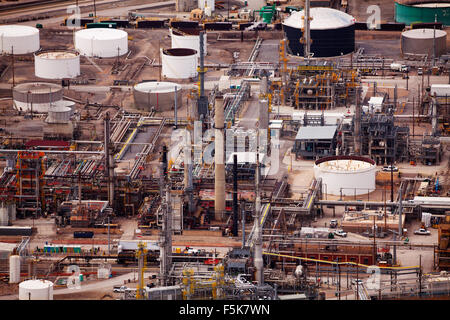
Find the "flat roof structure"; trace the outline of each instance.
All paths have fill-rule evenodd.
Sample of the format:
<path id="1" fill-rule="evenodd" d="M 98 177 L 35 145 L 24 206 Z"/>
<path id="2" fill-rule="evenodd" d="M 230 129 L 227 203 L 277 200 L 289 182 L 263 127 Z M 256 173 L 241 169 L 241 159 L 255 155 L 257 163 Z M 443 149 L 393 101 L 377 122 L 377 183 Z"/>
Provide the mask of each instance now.
<path id="1" fill-rule="evenodd" d="M 333 139 L 337 129 L 337 125 L 334 125 L 330 126 L 313 126 L 301 127 L 298 132 L 296 138 L 296 140 L 326 140 Z"/>

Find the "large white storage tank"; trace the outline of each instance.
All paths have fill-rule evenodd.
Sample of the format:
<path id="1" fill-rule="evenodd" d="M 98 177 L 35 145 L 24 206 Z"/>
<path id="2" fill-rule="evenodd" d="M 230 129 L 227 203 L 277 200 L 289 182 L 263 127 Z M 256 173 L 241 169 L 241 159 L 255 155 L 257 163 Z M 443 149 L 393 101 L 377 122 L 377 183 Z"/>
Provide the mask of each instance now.
<path id="1" fill-rule="evenodd" d="M 19 283 L 20 281 L 20 256 L 16 255 L 11 255 L 9 259 L 9 283 Z"/>
<path id="2" fill-rule="evenodd" d="M 133 88 L 133 94 L 136 108 L 142 110 L 150 111 L 152 107 L 157 111 L 166 111 L 174 109 L 175 101 L 175 88 L 177 92 L 177 108 L 182 107 L 182 87 L 178 84 L 170 82 L 143 82 L 135 85 Z"/>
<path id="3" fill-rule="evenodd" d="M 18 25 L 4 25 L 0 27 L 0 52 L 3 54 L 25 54 L 32 53 L 40 49 L 39 30 L 36 28 L 30 26 Z"/>
<path id="4" fill-rule="evenodd" d="M 74 43 L 76 50 L 85 56 L 107 58 L 120 56 L 126 54 L 128 51 L 128 33 L 122 30 L 105 28 L 95 28 L 91 29 L 86 29 L 78 31 L 75 34 Z"/>
<path id="5" fill-rule="evenodd" d="M 58 50 L 48 50 L 35 53 L 35 75 L 38 77 L 48 79 L 55 79 L 72 78 L 76 77 L 80 75 L 80 57 L 78 52 L 74 52 Z"/>
<path id="6" fill-rule="evenodd" d="M 322 178 L 322 191 L 327 194 L 347 196 L 365 194 L 372 192 L 376 189 L 376 163 L 372 159 L 358 156 L 331 156 L 329 157 L 321 158 L 315 162 L 314 171 L 315 178 Z"/>
<path id="7" fill-rule="evenodd" d="M 30 83 L 25 83 L 19 84 L 13 88 L 13 103 L 16 109 L 24 112 L 32 110 L 38 113 L 47 113 L 50 105 L 63 99 L 63 89 L 61 85 L 51 83 L 37 82 Z"/>
<path id="8" fill-rule="evenodd" d="M 24 281 L 19 284 L 19 300 L 53 300 L 53 283 L 47 280 L 30 280 Z"/>
<path id="9" fill-rule="evenodd" d="M 199 34 L 201 30 L 197 29 L 170 29 L 171 37 L 171 44 L 172 48 L 188 48 L 193 49 L 197 51 L 197 55 L 200 56 L 200 38 Z M 204 55 L 208 54 L 207 53 L 207 34 L 205 31 L 203 38 L 204 40 L 203 45 Z"/>
<path id="10" fill-rule="evenodd" d="M 198 0 L 198 7 L 201 9 L 205 9 L 205 7 L 207 7 L 211 9 L 211 11 L 214 11 L 215 9 L 215 0 Z"/>
<path id="11" fill-rule="evenodd" d="M 193 49 L 185 48 L 173 48 L 171 49 L 161 49 L 162 63 L 162 75 L 167 78 L 180 79 L 187 79 L 196 77 L 198 73 L 197 66 L 198 68 L 198 60 L 197 51 Z"/>

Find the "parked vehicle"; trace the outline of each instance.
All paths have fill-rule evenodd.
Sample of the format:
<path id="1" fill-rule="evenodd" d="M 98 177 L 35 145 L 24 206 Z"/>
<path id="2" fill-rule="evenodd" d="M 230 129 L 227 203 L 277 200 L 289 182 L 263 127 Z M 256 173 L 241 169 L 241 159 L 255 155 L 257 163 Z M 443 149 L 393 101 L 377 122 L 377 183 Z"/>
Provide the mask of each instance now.
<path id="1" fill-rule="evenodd" d="M 396 71 L 404 72 L 408 72 L 409 71 L 409 67 L 406 65 L 398 63 L 392 63 L 390 66 L 391 70 Z"/>
<path id="2" fill-rule="evenodd" d="M 338 224 L 338 221 L 334 219 L 330 221 L 330 227 L 333 228 L 337 228 Z"/>
<path id="3" fill-rule="evenodd" d="M 421 235 L 429 235 L 431 234 L 430 231 L 423 228 L 421 228 L 419 229 L 414 231 L 414 234 Z"/>
<path id="4" fill-rule="evenodd" d="M 384 166 L 382 169 L 382 171 L 386 172 L 390 172 L 392 170 L 393 172 L 397 172 L 399 171 L 398 167 L 389 165 L 388 166 Z"/>
<path id="5" fill-rule="evenodd" d="M 126 289 L 129 289 L 125 286 L 114 286 L 113 288 L 113 292 L 117 293 L 121 293 L 125 292 Z"/>
<path id="6" fill-rule="evenodd" d="M 423 75 L 423 68 L 418 68 L 417 74 L 419 75 Z"/>
<path id="7" fill-rule="evenodd" d="M 334 234 L 341 237 L 347 237 L 347 233 L 342 230 L 343 229 L 339 229 L 335 231 Z"/>

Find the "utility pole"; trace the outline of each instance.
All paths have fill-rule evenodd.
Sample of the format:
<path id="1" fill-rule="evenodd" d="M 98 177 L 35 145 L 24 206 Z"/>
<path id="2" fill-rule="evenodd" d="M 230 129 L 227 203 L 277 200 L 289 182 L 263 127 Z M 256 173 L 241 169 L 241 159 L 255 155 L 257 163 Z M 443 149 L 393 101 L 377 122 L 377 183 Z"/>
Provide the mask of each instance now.
<path id="1" fill-rule="evenodd" d="M 360 134 L 361 128 L 361 116 L 360 95 L 360 87 L 356 88 L 356 102 L 355 119 L 354 123 L 355 127 L 355 136 L 354 138 L 355 152 L 358 155 L 362 154 L 361 153 L 361 138 Z"/>
<path id="2" fill-rule="evenodd" d="M 14 88 L 15 86 L 15 73 L 14 60 L 15 62 L 14 55 L 14 48 L 12 45 L 11 49 L 12 65 L 12 82 L 13 80 L 12 84 Z"/>
<path id="3" fill-rule="evenodd" d="M 435 14 L 435 23 L 433 27 L 433 68 L 435 65 L 437 56 L 436 47 L 436 30 L 437 18 L 437 14 Z"/>
<path id="4" fill-rule="evenodd" d="M 373 219 L 374 217 L 373 222 L 373 241 L 374 239 L 373 246 L 373 264 L 376 264 L 377 253 L 376 240 L 376 217 L 374 214 Z"/>
<path id="5" fill-rule="evenodd" d="M 96 4 L 95 0 L 93 1 L 94 7 L 94 18 L 97 18 L 96 9 Z"/>
<path id="6" fill-rule="evenodd" d="M 304 57 L 309 60 L 310 54 L 310 46 L 311 42 L 310 33 L 310 0 L 305 0 L 304 17 L 304 33 L 303 37 L 304 41 Z"/>
<path id="7" fill-rule="evenodd" d="M 233 209 L 232 228 L 232 232 L 233 236 L 237 237 L 238 235 L 238 176 L 237 172 L 238 168 L 237 154 L 234 154 L 233 163 Z"/>
<path id="8" fill-rule="evenodd" d="M 421 259 L 421 255 L 419 255 L 419 298 L 422 294 L 422 272 Z"/>
<path id="9" fill-rule="evenodd" d="M 108 226 L 108 257 L 110 254 L 110 218 L 109 213 L 107 218 Z"/>
<path id="10" fill-rule="evenodd" d="M 413 129 L 412 134 L 414 138 L 415 132 L 415 117 L 414 119 L 415 115 L 414 117 L 415 109 L 415 101 L 413 96 L 412 107 L 413 107 L 412 110 L 412 117 L 413 127 L 412 127 Z"/>
<path id="11" fill-rule="evenodd" d="M 175 88 L 174 105 L 174 110 L 175 124 L 175 128 L 176 130 L 178 125 L 177 118 L 177 90 L 178 86 L 176 83 Z"/>

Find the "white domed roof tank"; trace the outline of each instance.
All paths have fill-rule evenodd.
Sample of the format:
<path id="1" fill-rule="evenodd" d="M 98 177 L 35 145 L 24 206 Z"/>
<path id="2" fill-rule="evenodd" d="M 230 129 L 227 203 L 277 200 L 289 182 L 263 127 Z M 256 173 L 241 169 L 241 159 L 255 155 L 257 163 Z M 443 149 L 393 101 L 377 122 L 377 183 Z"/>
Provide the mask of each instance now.
<path id="1" fill-rule="evenodd" d="M 17 85 L 13 88 L 13 102 L 16 109 L 24 112 L 28 111 L 32 108 L 33 112 L 42 113 L 47 113 L 50 105 L 63 99 L 63 89 L 61 85 L 51 83 L 39 82 L 33 82 L 29 83 L 24 83 Z"/>
<path id="2" fill-rule="evenodd" d="M 200 30 L 196 29 L 170 29 L 171 37 L 171 44 L 172 48 L 188 48 L 193 49 L 197 51 L 197 56 L 200 57 L 200 38 L 199 34 Z M 207 54 L 207 34 L 205 31 L 204 36 L 204 43 L 203 48 L 205 57 Z"/>
<path id="3" fill-rule="evenodd" d="M 193 49 L 185 48 L 173 48 L 171 49 L 161 49 L 162 63 L 162 74 L 165 78 L 182 79 L 187 79 L 196 77 L 198 73 L 197 66 L 198 68 L 198 60 L 197 51 Z"/>
<path id="4" fill-rule="evenodd" d="M 39 29 L 30 26 L 18 25 L 2 25 L 0 28 L 0 52 L 4 54 L 13 54 L 15 55 L 32 53 L 38 51 L 40 48 Z"/>
<path id="5" fill-rule="evenodd" d="M 74 45 L 79 53 L 85 56 L 107 58 L 120 56 L 126 54 L 128 51 L 128 33 L 122 30 L 105 28 L 94 28 L 90 29 L 85 29 L 75 32 Z"/>
<path id="6" fill-rule="evenodd" d="M 80 75 L 80 57 L 78 52 L 65 51 L 59 50 L 48 50 L 35 53 L 35 73 L 36 77 L 48 79 L 55 79 L 72 78 L 76 77 Z"/>
<path id="7" fill-rule="evenodd" d="M 313 58 L 319 57 L 331 57 L 349 54 L 355 50 L 355 18 L 342 11 L 329 8 L 320 7 L 310 8 L 310 16 L 312 19 L 310 24 L 311 38 L 311 51 L 314 55 Z M 285 35 L 288 40 L 288 48 L 290 53 L 300 56 L 304 55 L 303 45 L 300 41 L 303 35 L 304 23 L 304 10 L 293 12 L 282 24 Z"/>
<path id="8" fill-rule="evenodd" d="M 52 123 L 68 123 L 72 114 L 72 110 L 70 107 L 62 106 L 51 106 L 48 111 L 48 115 L 47 122 Z"/>
<path id="9" fill-rule="evenodd" d="M 19 283 L 20 281 L 20 256 L 16 255 L 11 255 L 9 259 L 9 283 Z"/>
<path id="10" fill-rule="evenodd" d="M 41 279 L 43 280 L 30 280 L 24 281 L 19 284 L 19 300 L 53 300 L 53 283 L 50 281 Z"/>
<path id="11" fill-rule="evenodd" d="M 175 87 L 177 91 L 177 108 L 182 107 L 182 87 L 178 84 L 170 82 L 143 82 L 135 85 L 133 88 L 133 94 L 136 108 L 142 110 L 150 111 L 153 106 L 156 111 L 165 111 L 174 109 L 175 101 Z"/>
<path id="12" fill-rule="evenodd" d="M 215 0 L 198 0 L 198 7 L 201 9 L 205 9 L 205 7 L 209 7 L 213 12 L 215 9 Z"/>
<path id="13" fill-rule="evenodd" d="M 375 181 L 376 169 L 376 163 L 372 159 L 358 156 L 331 156 L 316 160 L 314 167 L 314 174 L 315 178 L 322 178 L 322 191 L 327 194 L 348 196 L 353 195 L 358 195 L 370 193 L 376 189 Z"/>
<path id="14" fill-rule="evenodd" d="M 435 42 L 436 46 L 436 58 L 447 52 L 446 48 L 447 34 L 446 30 L 439 30 L 427 29 L 416 29 L 408 30 L 403 32 L 401 38 L 401 46 L 402 54 L 427 54 L 431 58 L 434 53 L 433 47 Z"/>

